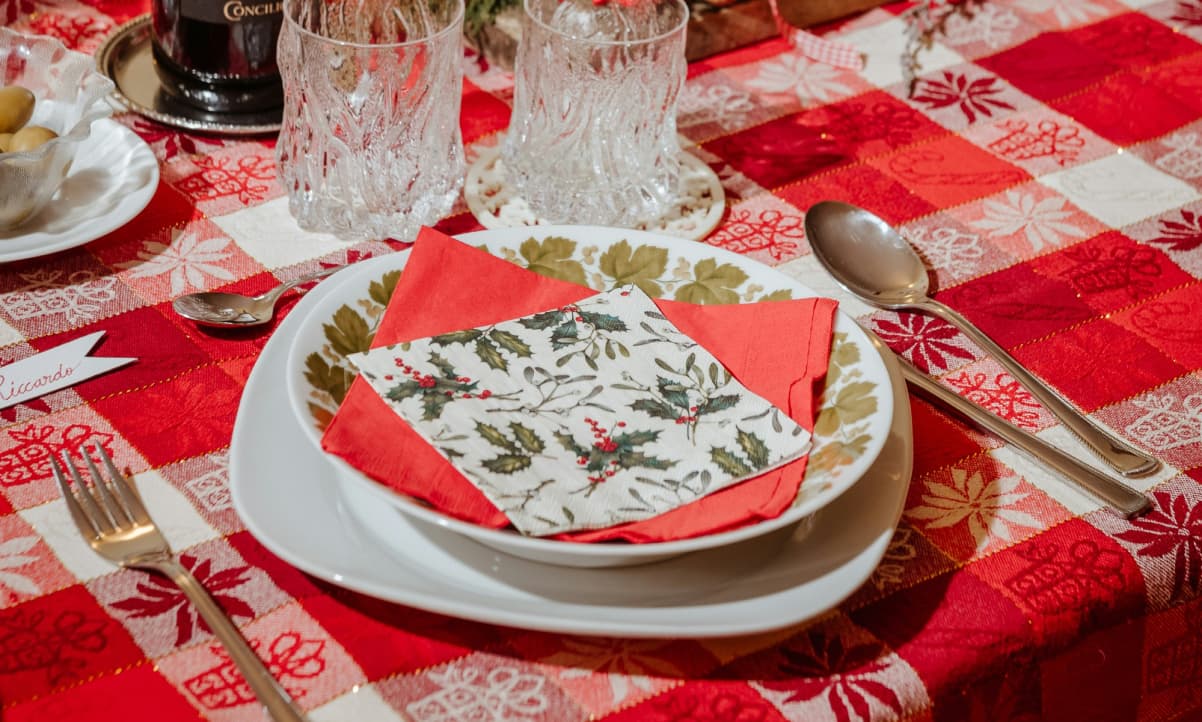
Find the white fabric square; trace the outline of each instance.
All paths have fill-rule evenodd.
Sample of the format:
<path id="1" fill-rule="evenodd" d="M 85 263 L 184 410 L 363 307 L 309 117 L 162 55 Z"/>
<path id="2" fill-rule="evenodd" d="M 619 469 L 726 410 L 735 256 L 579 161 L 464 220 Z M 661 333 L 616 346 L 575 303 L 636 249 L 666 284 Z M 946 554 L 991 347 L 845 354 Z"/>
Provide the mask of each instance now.
<path id="1" fill-rule="evenodd" d="M 309 716 L 315 722 L 346 722 L 352 720 L 370 720 L 374 722 L 405 722 L 403 718 L 389 705 L 372 685 L 361 685 L 310 712 Z"/>
<path id="2" fill-rule="evenodd" d="M 867 60 L 860 74 L 879 89 L 904 81 L 901 59 L 905 55 L 907 32 L 906 22 L 899 18 L 893 18 L 884 22 L 846 34 L 839 40 L 852 44 L 866 56 Z M 961 55 L 936 40 L 930 49 L 924 48 L 920 53 L 921 71 L 923 75 L 965 62 Z"/>
<path id="3" fill-rule="evenodd" d="M 1058 191 L 1079 207 L 1113 228 L 1121 228 L 1196 200 L 1200 197 L 1198 192 L 1190 185 L 1155 168 L 1136 156 L 1120 152 L 1101 159 L 1038 178 L 1039 182 Z"/>
<path id="4" fill-rule="evenodd" d="M 205 541 L 216 538 L 220 535 L 196 512 L 189 501 L 157 472 L 149 471 L 135 475 L 134 483 L 149 513 L 162 530 L 174 551 L 180 551 Z M 71 517 L 64 500 L 60 497 L 48 503 L 20 511 L 20 515 L 37 530 L 68 570 L 80 579 L 86 581 L 111 573 L 116 567 L 96 553 L 83 539 Z"/>
<path id="5" fill-rule="evenodd" d="M 331 252 L 348 247 L 349 243 L 328 234 L 305 231 L 300 228 L 289 211 L 287 197 L 281 197 L 256 206 L 251 206 L 211 220 L 237 242 L 241 249 L 267 268 L 272 270 L 291 266 L 301 262 L 324 256 Z"/>

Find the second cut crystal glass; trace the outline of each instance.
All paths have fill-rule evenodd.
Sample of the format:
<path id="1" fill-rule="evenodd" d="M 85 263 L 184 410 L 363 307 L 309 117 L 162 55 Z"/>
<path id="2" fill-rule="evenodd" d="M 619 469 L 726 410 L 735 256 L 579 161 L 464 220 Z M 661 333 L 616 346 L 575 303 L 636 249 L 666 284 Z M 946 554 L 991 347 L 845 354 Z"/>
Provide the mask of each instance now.
<path id="1" fill-rule="evenodd" d="M 680 172 L 676 119 L 677 99 L 686 77 L 685 38 L 688 9 L 682 0 L 524 0 L 522 35 L 516 57 L 513 112 L 501 156 L 509 181 L 537 215 L 551 222 L 621 226 L 629 226 L 661 216 L 677 200 Z"/>
<path id="2" fill-rule="evenodd" d="M 430 225 L 448 213 L 463 184 L 464 158 L 459 121 L 464 0 L 284 0 L 285 21 L 279 42 L 279 63 L 285 91 L 284 117 L 277 148 L 281 181 L 289 197 L 289 208 L 303 229 L 332 233 L 349 240 L 390 237 L 411 240 L 422 225 Z"/>

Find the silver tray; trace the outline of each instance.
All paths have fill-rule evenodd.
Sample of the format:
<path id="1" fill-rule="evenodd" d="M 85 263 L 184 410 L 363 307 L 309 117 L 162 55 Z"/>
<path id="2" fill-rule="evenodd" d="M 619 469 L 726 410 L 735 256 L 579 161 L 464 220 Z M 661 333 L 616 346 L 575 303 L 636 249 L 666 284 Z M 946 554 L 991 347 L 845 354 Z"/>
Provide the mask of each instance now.
<path id="1" fill-rule="evenodd" d="M 96 52 L 97 64 L 100 71 L 111 79 L 116 86 L 114 97 L 126 109 L 166 125 L 189 130 L 229 135 L 253 135 L 278 133 L 281 122 L 281 111 L 246 113 L 214 113 L 191 107 L 172 98 L 163 90 L 162 83 L 155 69 L 151 43 L 150 15 L 146 14 L 136 17 L 116 28 Z"/>

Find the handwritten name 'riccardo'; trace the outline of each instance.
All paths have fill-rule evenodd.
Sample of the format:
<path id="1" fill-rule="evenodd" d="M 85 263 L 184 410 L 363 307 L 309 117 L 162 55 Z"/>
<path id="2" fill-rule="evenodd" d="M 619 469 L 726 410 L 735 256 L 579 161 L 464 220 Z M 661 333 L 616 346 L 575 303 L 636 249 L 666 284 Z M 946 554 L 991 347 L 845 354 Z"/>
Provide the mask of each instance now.
<path id="1" fill-rule="evenodd" d="M 32 379 L 11 381 L 0 373 L 0 400 L 7 401 L 26 396 L 33 392 L 73 376 L 79 365 L 67 366 L 60 362 L 56 370 Z"/>
<path id="2" fill-rule="evenodd" d="M 223 5 L 223 15 L 227 20 L 235 22 L 247 17 L 259 17 L 282 13 L 282 0 L 271 2 L 251 4 L 245 4 L 240 0 L 230 0 Z"/>

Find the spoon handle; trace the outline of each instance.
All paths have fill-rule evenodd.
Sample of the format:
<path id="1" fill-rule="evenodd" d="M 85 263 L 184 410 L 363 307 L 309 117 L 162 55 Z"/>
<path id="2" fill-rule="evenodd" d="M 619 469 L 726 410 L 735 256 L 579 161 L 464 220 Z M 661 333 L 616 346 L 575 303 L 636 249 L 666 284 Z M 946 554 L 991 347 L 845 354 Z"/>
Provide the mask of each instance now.
<path id="1" fill-rule="evenodd" d="M 1149 507 L 1150 502 L 1144 494 L 1088 466 L 1036 436 L 983 409 L 945 387 L 917 369 L 906 360 L 898 358 L 906 381 L 926 395 L 933 397 L 982 428 L 996 435 L 1064 476 L 1126 517 L 1130 518 L 1138 515 Z"/>
<path id="2" fill-rule="evenodd" d="M 334 266 L 296 278 L 290 281 L 281 284 L 260 296 L 260 299 L 273 304 L 288 290 L 304 283 L 319 279 L 332 274 L 344 268 L 344 266 Z"/>
<path id="3" fill-rule="evenodd" d="M 1037 400 L 1106 463 L 1124 476 L 1135 477 L 1151 474 L 1161 466 L 1159 461 L 1119 439 L 1094 424 L 1047 385 L 1028 371 L 1004 349 L 982 332 L 970 321 L 951 308 L 937 301 L 928 299 L 919 304 L 920 308 L 953 324 L 987 353 L 993 355 L 1011 375 L 1030 391 Z"/>

